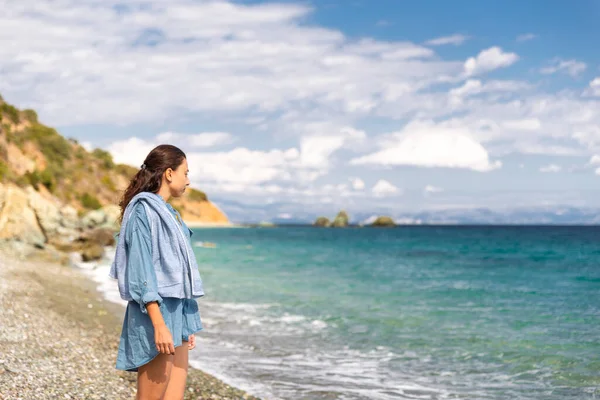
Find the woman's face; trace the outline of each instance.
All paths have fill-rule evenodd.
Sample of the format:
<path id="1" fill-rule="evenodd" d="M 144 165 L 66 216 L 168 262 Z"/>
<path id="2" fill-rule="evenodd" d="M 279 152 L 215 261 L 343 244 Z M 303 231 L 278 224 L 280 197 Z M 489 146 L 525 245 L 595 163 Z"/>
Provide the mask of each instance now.
<path id="1" fill-rule="evenodd" d="M 183 161 L 176 170 L 167 170 L 167 178 L 168 182 L 170 177 L 169 187 L 171 196 L 174 197 L 181 197 L 185 191 L 186 187 L 190 185 L 190 181 L 187 174 L 189 173 L 187 159 L 184 158 Z"/>

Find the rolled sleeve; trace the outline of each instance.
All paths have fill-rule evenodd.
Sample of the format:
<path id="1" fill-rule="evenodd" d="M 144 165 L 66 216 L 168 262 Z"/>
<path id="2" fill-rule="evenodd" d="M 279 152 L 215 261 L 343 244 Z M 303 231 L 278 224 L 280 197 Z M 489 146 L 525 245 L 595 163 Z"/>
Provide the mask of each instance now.
<path id="1" fill-rule="evenodd" d="M 144 211 L 142 207 L 138 206 L 136 210 L 127 233 L 128 257 L 127 274 L 128 278 L 129 290 L 131 296 L 140 306 L 141 312 L 147 314 L 146 304 L 150 302 L 155 301 L 162 305 L 162 297 L 158 294 L 156 273 L 152 261 L 152 246 L 149 234 L 149 225 Z"/>

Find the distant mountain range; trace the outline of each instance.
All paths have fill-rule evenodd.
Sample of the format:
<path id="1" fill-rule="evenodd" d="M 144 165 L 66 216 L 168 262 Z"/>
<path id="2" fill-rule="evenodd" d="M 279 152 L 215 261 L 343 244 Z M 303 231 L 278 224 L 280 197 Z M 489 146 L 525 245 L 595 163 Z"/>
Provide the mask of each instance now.
<path id="1" fill-rule="evenodd" d="M 407 212 L 377 209 L 354 212 L 350 209 L 346 209 L 350 217 L 350 223 L 354 225 L 369 225 L 377 216 L 384 215 L 392 217 L 397 224 L 479 224 L 502 225 L 506 224 L 525 225 L 547 224 L 570 225 L 593 225 L 600 224 L 600 209 L 580 208 L 569 206 L 548 207 L 518 208 L 508 210 L 497 210 L 486 208 L 430 210 Z M 214 199 L 218 204 L 227 211 L 228 216 L 233 222 L 244 223 L 251 223 L 270 222 L 278 225 L 285 224 L 312 224 L 319 216 L 334 217 L 338 210 L 326 212 L 315 207 L 304 210 L 297 210 L 298 205 L 290 203 L 278 203 L 254 205 L 246 205 L 240 202 L 224 199 Z"/>

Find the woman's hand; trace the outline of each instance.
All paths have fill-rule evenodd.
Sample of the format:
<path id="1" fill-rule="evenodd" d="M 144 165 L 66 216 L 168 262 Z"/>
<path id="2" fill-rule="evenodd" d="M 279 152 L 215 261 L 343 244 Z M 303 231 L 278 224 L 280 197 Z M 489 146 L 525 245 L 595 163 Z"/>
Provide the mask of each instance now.
<path id="1" fill-rule="evenodd" d="M 189 346 L 188 350 L 192 350 L 196 345 L 195 335 L 194 334 L 190 334 L 188 340 L 189 338 L 188 344 L 189 342 L 188 346 Z"/>
<path id="2" fill-rule="evenodd" d="M 154 327 L 155 337 L 155 344 L 158 351 L 163 354 L 169 354 L 174 355 L 175 351 L 174 344 L 171 333 L 165 323 Z"/>

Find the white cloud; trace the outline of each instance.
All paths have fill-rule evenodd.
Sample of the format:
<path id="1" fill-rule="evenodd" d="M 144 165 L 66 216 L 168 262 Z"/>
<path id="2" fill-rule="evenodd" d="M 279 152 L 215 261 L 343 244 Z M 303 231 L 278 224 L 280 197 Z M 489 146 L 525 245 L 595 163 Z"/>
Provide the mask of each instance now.
<path id="1" fill-rule="evenodd" d="M 519 58 L 518 54 L 505 52 L 499 47 L 495 46 L 482 51 L 475 57 L 468 58 L 464 65 L 464 69 L 467 76 L 475 75 L 494 70 L 500 68 L 509 66 L 516 62 Z"/>
<path id="2" fill-rule="evenodd" d="M 372 188 L 372 193 L 377 197 L 382 197 L 397 194 L 401 191 L 399 189 L 388 181 L 380 178 Z"/>
<path id="3" fill-rule="evenodd" d="M 535 118 L 529 118 L 525 119 L 515 120 L 510 120 L 504 121 L 502 125 L 507 129 L 521 131 L 538 131 L 541 127 L 541 123 L 539 119 Z"/>
<path id="4" fill-rule="evenodd" d="M 442 188 L 431 185 L 426 185 L 424 189 L 424 192 L 426 195 L 429 194 L 444 192 Z"/>
<path id="5" fill-rule="evenodd" d="M 518 36 L 517 35 L 516 41 L 519 42 L 529 41 L 534 39 L 538 37 L 538 35 L 530 33 L 525 33 L 527 34 L 522 34 Z"/>
<path id="6" fill-rule="evenodd" d="M 450 45 L 459 45 L 465 42 L 469 37 L 465 35 L 459 34 L 456 34 L 448 36 L 440 37 L 429 40 L 424 43 L 427 45 L 436 46 L 452 44 Z"/>
<path id="7" fill-rule="evenodd" d="M 190 151 L 186 152 L 187 157 L 190 168 L 190 179 L 202 182 L 214 182 L 229 186 L 231 190 L 236 184 L 240 191 L 247 185 L 252 185 L 265 183 L 275 180 L 290 180 L 293 174 L 294 166 L 298 164 L 300 153 L 296 148 L 290 148 L 286 150 L 275 149 L 266 151 L 255 151 L 245 148 L 239 147 L 228 151 L 216 152 L 204 152 Z M 128 164 L 136 167 L 142 164 L 146 156 L 160 141 L 155 139 L 149 141 L 135 137 L 113 143 L 107 148 L 116 162 Z"/>
<path id="8" fill-rule="evenodd" d="M 542 68 L 540 71 L 544 74 L 553 74 L 559 72 L 565 73 L 571 76 L 575 77 L 579 75 L 585 71 L 587 67 L 586 63 L 572 59 L 570 60 L 554 59 L 550 66 Z"/>
<path id="9" fill-rule="evenodd" d="M 523 91 L 530 88 L 531 85 L 524 82 L 507 80 L 496 80 L 488 81 L 484 83 L 480 80 L 474 79 L 468 79 L 463 85 L 452 89 L 448 92 L 449 100 L 452 106 L 457 107 L 465 104 L 465 98 L 481 94 L 492 94 L 513 93 Z"/>
<path id="10" fill-rule="evenodd" d="M 361 143 L 366 137 L 365 132 L 349 127 L 344 127 L 336 131 L 335 127 L 324 131 L 317 130 L 318 134 L 310 134 L 301 138 L 300 145 L 301 156 L 300 161 L 304 166 L 318 168 L 326 168 L 329 166 L 330 156 L 336 151 L 347 145 L 351 146 L 357 143 Z M 309 125 L 305 128 L 311 131 L 319 128 Z"/>
<path id="11" fill-rule="evenodd" d="M 158 144 L 151 142 L 136 137 L 132 137 L 124 140 L 114 142 L 106 149 L 112 154 L 113 158 L 116 163 L 122 163 L 137 167 L 139 167 L 144 161 L 149 152 Z"/>
<path id="12" fill-rule="evenodd" d="M 551 173 L 560 172 L 562 169 L 562 167 L 558 165 L 554 164 L 549 164 L 549 165 L 541 167 L 540 167 L 539 171 L 542 172 L 547 173 Z"/>
<path id="13" fill-rule="evenodd" d="M 359 178 L 354 178 L 351 180 L 352 188 L 355 190 L 362 190 L 365 188 L 365 184 L 363 180 Z"/>
<path id="14" fill-rule="evenodd" d="M 588 163 L 590 165 L 599 165 L 600 163 L 600 155 L 596 154 L 590 158 L 590 159 Z"/>
<path id="15" fill-rule="evenodd" d="M 81 142 L 81 146 L 85 148 L 87 151 L 91 152 L 93 150 L 93 146 L 91 142 L 87 141 L 83 142 Z"/>
<path id="16" fill-rule="evenodd" d="M 367 155 L 352 159 L 350 163 L 356 165 L 374 164 L 379 165 L 409 165 L 425 167 L 462 168 L 478 171 L 488 171 L 502 166 L 500 161 L 491 162 L 487 151 L 481 144 L 474 140 L 470 131 L 464 127 L 455 127 L 445 124 L 435 124 L 430 121 L 417 121 L 409 124 L 400 132 L 381 139 L 380 146 L 381 150 Z"/>
<path id="17" fill-rule="evenodd" d="M 108 151 L 112 153 L 116 162 L 139 166 L 151 149 L 165 141 L 183 143 L 181 147 L 186 153 L 190 169 L 190 179 L 203 187 L 209 187 L 217 191 L 232 192 L 244 192 L 253 188 L 276 194 L 289 191 L 289 187 L 283 188 L 279 184 L 302 186 L 309 184 L 328 172 L 330 165 L 330 155 L 346 144 L 364 140 L 364 132 L 348 127 L 339 130 L 338 135 L 304 137 L 300 139 L 300 148 L 292 147 L 285 149 L 255 150 L 239 147 L 224 151 L 200 151 L 199 148 L 230 141 L 230 134 L 212 133 L 189 135 L 168 132 L 160 134 L 151 139 L 142 139 L 135 137 L 114 142 L 108 146 Z M 347 184 L 340 184 L 334 187 L 337 192 L 347 192 Z M 186 147 L 191 145 L 192 151 Z"/>
<path id="18" fill-rule="evenodd" d="M 209 132 L 194 134 L 186 134 L 171 132 L 165 132 L 158 135 L 156 139 L 160 142 L 182 142 L 188 146 L 201 148 L 212 147 L 232 143 L 235 139 L 231 134 L 224 132 Z"/>
<path id="19" fill-rule="evenodd" d="M 432 49 L 409 42 L 346 38 L 340 31 L 302 23 L 304 18 L 312 9 L 302 5 L 278 4 L 238 4 L 226 1 L 206 1 L 181 0 L 176 3 L 152 0 L 128 3 L 126 11 L 119 11 L 120 1 L 108 0 L 101 3 L 75 2 L 71 0 L 43 1 L 23 0 L 0 15 L 0 65 L 4 80 L 3 95 L 16 103 L 37 109 L 44 120 L 52 124 L 71 125 L 94 123 L 127 124 L 161 121 L 190 113 L 235 113 L 253 110 L 258 117 L 278 111 L 299 110 L 319 110 L 330 115 L 368 114 L 391 102 L 387 92 L 408 83 L 415 89 L 423 89 L 443 79 L 456 79 L 460 73 L 460 63 L 438 59 Z M 53 93 L 70 93 L 56 98 Z"/>
<path id="20" fill-rule="evenodd" d="M 587 95 L 592 96 L 596 96 L 600 97 L 600 77 L 596 77 L 596 78 L 592 80 L 589 84 L 589 88 L 585 90 L 584 94 Z"/>

